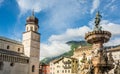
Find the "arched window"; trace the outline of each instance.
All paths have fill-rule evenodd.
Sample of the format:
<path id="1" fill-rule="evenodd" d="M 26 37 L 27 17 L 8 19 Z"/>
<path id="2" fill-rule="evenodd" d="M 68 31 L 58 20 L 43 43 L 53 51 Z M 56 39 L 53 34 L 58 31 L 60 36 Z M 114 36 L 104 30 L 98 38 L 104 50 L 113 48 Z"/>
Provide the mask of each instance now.
<path id="1" fill-rule="evenodd" d="M 10 66 L 13 67 L 14 65 L 14 63 L 10 63 Z"/>
<path id="2" fill-rule="evenodd" d="M 35 72 L 35 66 L 33 64 L 32 68 L 32 72 Z"/>
<path id="3" fill-rule="evenodd" d="M 30 30 L 33 31 L 33 27 L 30 27 Z"/>
<path id="4" fill-rule="evenodd" d="M 4 66 L 3 62 L 0 62 L 0 70 L 4 69 L 3 68 L 3 64 Z"/>
<path id="5" fill-rule="evenodd" d="M 7 49 L 10 49 L 10 46 L 8 44 Z"/>
<path id="6" fill-rule="evenodd" d="M 37 32 L 37 28 L 35 28 L 36 33 Z"/>
<path id="7" fill-rule="evenodd" d="M 20 52 L 20 48 L 18 48 L 18 52 Z"/>

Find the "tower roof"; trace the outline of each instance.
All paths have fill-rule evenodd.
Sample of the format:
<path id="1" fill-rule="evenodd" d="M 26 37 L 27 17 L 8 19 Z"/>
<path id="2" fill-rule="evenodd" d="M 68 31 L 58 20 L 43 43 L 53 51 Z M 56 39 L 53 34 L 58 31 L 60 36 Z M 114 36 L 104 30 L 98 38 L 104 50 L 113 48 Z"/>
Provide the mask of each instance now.
<path id="1" fill-rule="evenodd" d="M 34 15 L 34 11 L 33 11 L 31 16 L 27 17 L 26 21 L 28 25 L 29 24 L 34 24 L 38 26 L 38 20 L 39 22 L 38 17 L 37 19 Z"/>

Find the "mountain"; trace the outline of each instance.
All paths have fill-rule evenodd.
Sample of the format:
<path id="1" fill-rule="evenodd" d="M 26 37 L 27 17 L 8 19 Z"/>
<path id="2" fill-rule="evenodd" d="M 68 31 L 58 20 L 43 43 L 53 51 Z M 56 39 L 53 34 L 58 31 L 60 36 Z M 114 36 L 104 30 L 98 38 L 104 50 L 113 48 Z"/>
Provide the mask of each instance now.
<path id="1" fill-rule="evenodd" d="M 89 44 L 85 41 L 69 41 L 65 43 L 71 46 L 71 50 L 62 54 L 58 56 L 52 57 L 48 57 L 42 60 L 41 59 L 41 63 L 46 63 L 47 64 L 51 61 L 57 58 L 64 57 L 69 57 L 73 55 L 74 49 L 78 48 L 80 46 L 87 46 L 91 44 Z"/>
<path id="2" fill-rule="evenodd" d="M 75 44 L 83 46 L 90 45 L 85 41 L 70 41 L 66 42 L 66 44 L 71 45 Z"/>

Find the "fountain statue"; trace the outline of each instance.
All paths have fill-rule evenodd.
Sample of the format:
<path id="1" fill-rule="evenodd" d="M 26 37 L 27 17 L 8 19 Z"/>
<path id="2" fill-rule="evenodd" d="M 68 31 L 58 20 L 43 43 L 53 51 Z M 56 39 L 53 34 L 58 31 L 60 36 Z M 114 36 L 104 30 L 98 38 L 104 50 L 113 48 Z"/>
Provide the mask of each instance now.
<path id="1" fill-rule="evenodd" d="M 108 56 L 107 53 L 106 49 L 104 49 L 103 44 L 109 41 L 110 37 L 111 37 L 111 33 L 109 31 L 105 31 L 101 29 L 102 27 L 100 25 L 101 17 L 102 17 L 99 12 L 97 12 L 95 20 L 95 24 L 94 29 L 92 32 L 89 32 L 85 34 L 85 39 L 88 43 L 92 44 L 92 47 L 93 51 L 91 53 L 91 59 L 88 60 L 85 55 L 85 54 L 84 52 L 82 60 L 81 63 L 82 61 L 80 72 L 79 74 L 108 74 L 109 71 L 114 68 L 114 63 L 113 65 L 114 61 L 112 57 L 112 55 L 110 52 Z M 115 74 L 118 74 L 116 73 L 120 74 L 120 72 L 118 72 L 118 69 L 120 68 L 116 67 L 116 69 Z"/>
<path id="2" fill-rule="evenodd" d="M 102 27 L 100 25 L 101 17 L 102 17 L 99 12 L 99 11 L 96 13 L 95 24 L 94 30 L 101 30 Z"/>

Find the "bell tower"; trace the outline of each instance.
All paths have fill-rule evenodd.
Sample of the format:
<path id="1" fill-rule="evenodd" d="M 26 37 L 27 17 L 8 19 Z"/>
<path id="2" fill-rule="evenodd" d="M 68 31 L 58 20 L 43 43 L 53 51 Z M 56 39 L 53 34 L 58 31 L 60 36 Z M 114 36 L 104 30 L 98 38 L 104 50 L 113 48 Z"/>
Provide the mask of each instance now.
<path id="1" fill-rule="evenodd" d="M 26 20 L 26 30 L 23 34 L 23 41 L 22 42 L 24 46 L 24 54 L 30 58 L 29 61 L 29 73 L 27 74 L 39 74 L 39 62 L 40 48 L 40 33 L 38 31 L 39 27 L 38 23 L 38 19 L 34 16 L 34 12 L 33 11 L 32 16 L 29 16 Z"/>

